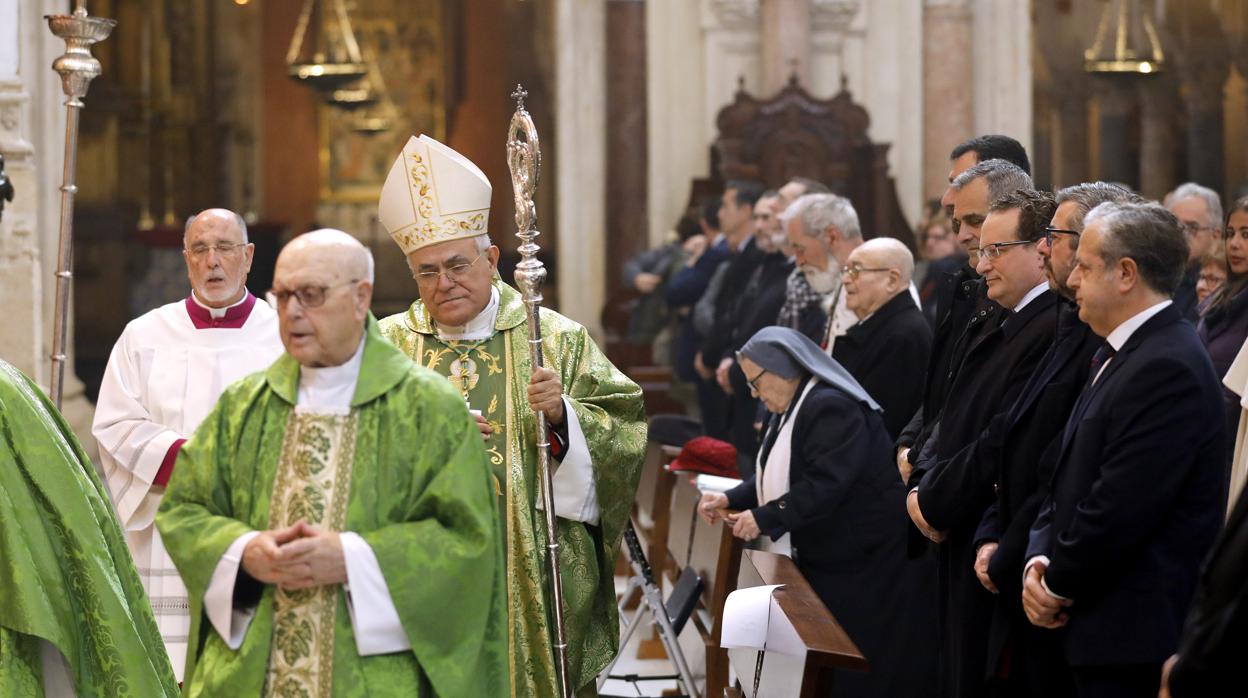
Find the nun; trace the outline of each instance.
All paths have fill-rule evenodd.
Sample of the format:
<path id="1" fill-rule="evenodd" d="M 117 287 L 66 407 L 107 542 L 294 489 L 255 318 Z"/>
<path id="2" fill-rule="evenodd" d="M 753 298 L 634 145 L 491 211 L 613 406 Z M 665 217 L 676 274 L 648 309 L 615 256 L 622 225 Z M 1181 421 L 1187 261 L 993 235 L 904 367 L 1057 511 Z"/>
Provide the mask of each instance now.
<path id="1" fill-rule="evenodd" d="M 878 404 L 841 365 L 798 331 L 769 326 L 756 333 L 738 352 L 738 362 L 752 390 L 771 414 L 756 462 L 755 474 L 728 492 L 703 494 L 698 511 L 708 522 L 723 517 L 737 537 L 749 542 L 759 537 L 762 549 L 789 556 L 871 665 L 867 673 L 841 671 L 837 678 L 838 696 L 925 696 L 932 690 L 935 662 L 935 590 L 922 583 L 929 560 L 908 560 L 906 552 L 907 522 L 904 486 L 891 459 L 892 444 Z"/>

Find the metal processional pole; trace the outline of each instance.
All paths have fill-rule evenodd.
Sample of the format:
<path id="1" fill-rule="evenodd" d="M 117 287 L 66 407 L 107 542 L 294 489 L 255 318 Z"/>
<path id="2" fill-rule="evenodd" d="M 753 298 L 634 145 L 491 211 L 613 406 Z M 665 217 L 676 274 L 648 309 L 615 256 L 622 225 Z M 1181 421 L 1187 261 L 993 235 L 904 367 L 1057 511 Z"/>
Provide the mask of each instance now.
<path id="1" fill-rule="evenodd" d="M 77 0 L 74 12 L 70 15 L 45 15 L 52 33 L 66 42 L 66 52 L 55 60 L 52 67 L 61 76 L 67 112 L 57 265 L 50 386 L 51 397 L 58 410 L 62 404 L 69 304 L 72 276 L 73 203 L 76 191 L 75 178 L 79 116 L 90 82 L 101 73 L 101 63 L 89 52 L 92 45 L 107 38 L 116 24 L 116 20 L 89 16 L 83 0 Z"/>
<path id="2" fill-rule="evenodd" d="M 540 233 L 535 226 L 536 213 L 533 199 L 540 171 L 540 145 L 536 128 L 524 105 L 527 92 L 519 84 L 511 96 L 518 104 L 510 123 L 507 142 L 507 156 L 513 185 L 517 234 L 522 243 L 518 249 L 522 259 L 516 266 L 515 279 L 527 311 L 529 343 L 534 371 L 544 366 L 539 312 L 546 269 L 536 255 L 541 250 L 534 240 Z M 554 652 L 557 663 L 560 696 L 571 698 L 572 694 L 568 664 L 558 542 L 553 500 L 553 477 L 550 465 L 549 432 L 544 412 L 536 411 L 537 456 L 549 561 L 555 631 Z"/>

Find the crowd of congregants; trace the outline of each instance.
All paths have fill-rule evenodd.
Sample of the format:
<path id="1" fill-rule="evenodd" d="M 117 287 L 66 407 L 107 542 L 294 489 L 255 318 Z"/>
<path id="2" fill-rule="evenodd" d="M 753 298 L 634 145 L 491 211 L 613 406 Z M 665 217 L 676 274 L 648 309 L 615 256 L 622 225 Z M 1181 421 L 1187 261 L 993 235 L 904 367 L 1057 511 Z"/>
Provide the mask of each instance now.
<path id="1" fill-rule="evenodd" d="M 1224 212 L 1216 192 L 1184 183 L 1159 204 L 1114 183 L 1088 182 L 1050 193 L 1035 189 L 1025 149 L 1008 136 L 982 136 L 952 150 L 948 189 L 919 228 L 920 259 L 889 231 L 863 231 L 851 201 L 801 177 L 773 191 L 740 180 L 678 228 L 678 239 L 629 262 L 625 277 L 641 295 L 631 319 L 634 340 L 662 336 L 676 375 L 691 385 L 697 420 L 650 415 L 649 438 L 684 445 L 672 469 L 709 468 L 741 482 L 702 493 L 697 513 L 766 551 L 789 556 L 868 661 L 869 671 L 837 671 L 836 695 L 960 698 L 1030 696 L 1238 696 L 1237 656 L 1247 644 L 1248 498 L 1241 497 L 1248 463 L 1248 198 Z M 520 293 L 498 275 L 499 250 L 487 236 L 491 186 L 475 163 L 423 135 L 406 143 L 385 181 L 377 213 L 412 273 L 413 304 L 381 320 L 371 314 L 374 256 L 349 232 L 325 229 L 298 235 L 280 251 L 266 304 L 245 288 L 254 250 L 238 213 L 210 208 L 188 219 L 183 240 L 189 295 L 133 319 L 111 353 L 92 429 L 101 451 L 102 479 L 53 405 L 26 376 L 0 360 L 0 694 L 19 696 L 523 696 L 596 695 L 601 673 L 621 648 L 614 574 L 640 473 L 648 432 L 641 388 L 612 364 L 580 323 L 545 309 L 531 321 Z M 549 447 L 553 530 L 539 504 L 539 463 Z M 563 613 L 554 612 L 551 550 L 559 549 Z M 528 345 L 539 327 L 545 365 L 535 366 Z"/>
<path id="2" fill-rule="evenodd" d="M 705 493 L 699 510 L 710 520 L 723 516 L 739 538 L 790 556 L 875 667 L 868 677 L 847 675 L 837 684 L 850 695 L 975 696 L 1227 696 L 1228 650 L 1244 640 L 1245 505 L 1234 508 L 1245 478 L 1241 399 L 1248 401 L 1248 249 L 1248 197 L 1224 210 L 1217 192 L 1187 182 L 1156 203 L 1116 183 L 1088 182 L 1048 192 L 1035 188 L 1024 148 L 1013 138 L 990 134 L 960 143 L 950 154 L 949 186 L 917 227 L 917 254 L 887 231 L 863 231 L 852 202 L 811 179 L 795 178 L 773 191 L 751 181 L 729 181 L 722 196 L 680 222 L 671 242 L 627 262 L 623 279 L 640 295 L 629 330 L 632 341 L 652 341 L 687 391 L 695 419 L 651 418 L 651 438 L 685 447 L 679 463 L 708 463 L 745 481 L 727 493 Z"/>

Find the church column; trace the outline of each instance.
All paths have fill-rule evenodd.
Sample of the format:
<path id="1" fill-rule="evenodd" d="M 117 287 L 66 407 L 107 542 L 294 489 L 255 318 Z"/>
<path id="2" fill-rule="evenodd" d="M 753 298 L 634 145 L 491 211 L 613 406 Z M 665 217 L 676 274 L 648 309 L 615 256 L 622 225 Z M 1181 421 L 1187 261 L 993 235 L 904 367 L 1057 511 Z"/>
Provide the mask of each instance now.
<path id="1" fill-rule="evenodd" d="M 1133 184 L 1135 173 L 1129 161 L 1130 147 L 1130 110 L 1132 106 L 1133 95 L 1126 87 L 1112 78 L 1101 80 L 1100 84 L 1098 104 L 1099 110 L 1099 179 L 1114 182 Z"/>
<path id="2" fill-rule="evenodd" d="M 799 83 L 809 89 L 811 85 L 811 0 L 761 0 L 760 14 L 761 24 L 762 96 L 769 97 L 780 91 L 795 72 Z"/>
<path id="3" fill-rule="evenodd" d="M 642 0 L 608 0 L 606 4 L 606 22 L 611 29 L 606 38 L 606 96 L 608 108 L 606 115 L 606 143 L 607 155 L 606 200 L 607 296 L 621 287 L 621 264 L 649 246 L 646 179 L 647 162 L 646 21 L 647 4 Z"/>
<path id="4" fill-rule="evenodd" d="M 1160 200 L 1175 184 L 1175 116 L 1173 106 L 1176 96 L 1173 82 L 1163 76 L 1142 81 L 1139 87 L 1140 101 L 1148 107 L 1141 110 L 1139 182 L 1139 192 L 1146 197 Z"/>
<path id="5" fill-rule="evenodd" d="M 949 169 L 949 153 L 957 143 L 971 136 L 974 128 L 974 107 L 973 70 L 971 58 L 972 16 L 967 0 L 926 0 L 923 12 L 923 198 L 939 198 L 946 189 Z"/>
<path id="6" fill-rule="evenodd" d="M 24 135 L 26 117 L 31 99 L 19 74 L 18 42 L 19 38 L 19 0 L 0 0 L 0 153 L 5 161 L 5 173 L 17 194 L 13 202 L 0 201 L 0 296 L 5 299 L 6 312 L 5 331 L 0 334 L 0 356 L 37 380 L 46 370 L 43 361 L 41 341 L 43 329 L 40 256 L 35 232 L 38 215 L 38 190 L 33 146 Z"/>
<path id="7" fill-rule="evenodd" d="M 972 0 L 974 11 L 973 24 L 971 33 L 974 82 L 973 99 L 975 134 L 999 133 L 1013 136 L 1030 151 L 1032 135 L 1032 33 L 1031 1 L 1027 0 Z"/>
<path id="8" fill-rule="evenodd" d="M 555 0 L 556 85 L 555 90 L 556 119 L 554 136 L 544 142 L 544 147 L 555 146 L 561 155 L 554 182 L 540 182 L 538 186 L 554 186 L 558 192 L 556 210 L 559 259 L 558 286 L 560 312 L 583 324 L 601 340 L 600 314 L 606 298 L 605 187 L 598 185 L 606 180 L 607 126 L 606 50 L 606 0 Z M 544 214 L 539 210 L 538 228 Z"/>

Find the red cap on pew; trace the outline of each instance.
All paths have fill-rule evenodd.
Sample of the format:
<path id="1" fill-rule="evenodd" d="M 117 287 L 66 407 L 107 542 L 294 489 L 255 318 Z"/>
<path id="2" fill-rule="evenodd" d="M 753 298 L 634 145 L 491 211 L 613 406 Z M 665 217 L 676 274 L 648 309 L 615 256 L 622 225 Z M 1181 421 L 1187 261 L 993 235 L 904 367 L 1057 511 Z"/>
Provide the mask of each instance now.
<path id="1" fill-rule="evenodd" d="M 737 454 L 736 448 L 730 443 L 707 436 L 701 436 L 690 440 L 685 444 L 680 453 L 667 467 L 672 472 L 684 471 L 733 478 L 740 477 L 736 462 Z"/>

